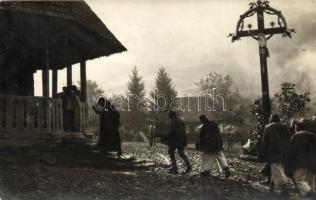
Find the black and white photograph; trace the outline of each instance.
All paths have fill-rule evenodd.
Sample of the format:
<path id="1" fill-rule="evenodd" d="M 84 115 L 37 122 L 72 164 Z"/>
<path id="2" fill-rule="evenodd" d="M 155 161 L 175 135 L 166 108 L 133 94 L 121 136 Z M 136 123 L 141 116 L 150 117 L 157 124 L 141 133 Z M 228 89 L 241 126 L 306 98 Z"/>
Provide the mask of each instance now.
<path id="1" fill-rule="evenodd" d="M 0 200 L 316 200 L 316 0 L 101 0 L 0 0 Z"/>

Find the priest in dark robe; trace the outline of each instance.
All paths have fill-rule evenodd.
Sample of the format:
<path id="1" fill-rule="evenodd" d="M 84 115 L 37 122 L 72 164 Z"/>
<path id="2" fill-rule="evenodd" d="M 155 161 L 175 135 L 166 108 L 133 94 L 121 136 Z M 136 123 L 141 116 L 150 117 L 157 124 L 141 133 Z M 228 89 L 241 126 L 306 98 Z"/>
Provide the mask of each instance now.
<path id="1" fill-rule="evenodd" d="M 95 112 L 100 115 L 100 131 L 98 144 L 98 148 L 103 152 L 113 151 L 117 152 L 119 156 L 122 154 L 121 145 L 121 140 L 119 132 L 120 120 L 120 114 L 112 103 L 104 98 L 99 98 L 96 104 L 94 107 Z"/>

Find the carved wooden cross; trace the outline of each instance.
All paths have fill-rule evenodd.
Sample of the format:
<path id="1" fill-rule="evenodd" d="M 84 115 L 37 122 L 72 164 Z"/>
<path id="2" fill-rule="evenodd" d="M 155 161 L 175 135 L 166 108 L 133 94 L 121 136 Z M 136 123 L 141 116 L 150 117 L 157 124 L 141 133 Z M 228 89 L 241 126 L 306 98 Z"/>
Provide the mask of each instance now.
<path id="1" fill-rule="evenodd" d="M 271 104 L 269 94 L 268 69 L 267 68 L 267 57 L 269 57 L 269 53 L 266 44 L 268 39 L 270 39 L 273 35 L 278 34 L 282 34 L 283 37 L 287 37 L 291 38 L 291 32 L 294 32 L 294 29 L 288 29 L 286 21 L 284 17 L 281 12 L 271 7 L 270 6 L 268 1 L 259 1 L 250 3 L 250 9 L 241 16 L 237 24 L 236 33 L 234 34 L 229 34 L 232 38 L 232 42 L 238 40 L 242 37 L 251 37 L 257 40 L 259 44 L 260 65 L 261 69 L 262 96 L 262 111 L 264 119 L 265 124 L 268 123 L 269 118 L 271 113 Z M 252 16 L 256 14 L 257 18 L 258 30 L 251 30 L 252 26 L 251 24 L 248 24 L 248 30 L 244 30 L 244 19 Z M 265 13 L 269 15 L 276 15 L 278 27 L 274 27 L 276 23 L 270 22 L 271 28 L 265 28 L 264 17 Z"/>

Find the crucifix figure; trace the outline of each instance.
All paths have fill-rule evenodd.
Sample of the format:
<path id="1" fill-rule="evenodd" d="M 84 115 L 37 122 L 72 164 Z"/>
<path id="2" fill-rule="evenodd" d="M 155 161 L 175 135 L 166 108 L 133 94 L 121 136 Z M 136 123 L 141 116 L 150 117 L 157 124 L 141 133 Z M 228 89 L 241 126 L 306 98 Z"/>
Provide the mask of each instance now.
<path id="1" fill-rule="evenodd" d="M 269 93 L 268 71 L 267 66 L 267 57 L 269 57 L 269 53 L 267 47 L 267 42 L 273 35 L 278 34 L 282 34 L 283 37 L 291 38 L 291 32 L 294 32 L 294 29 L 288 29 L 286 21 L 284 17 L 281 12 L 271 7 L 270 6 L 268 1 L 262 1 L 258 0 L 260 1 L 250 3 L 250 9 L 241 16 L 237 24 L 236 33 L 228 35 L 232 38 L 232 42 L 238 40 L 242 37 L 251 37 L 258 41 L 259 45 L 260 64 L 261 70 L 262 97 L 262 109 L 264 124 L 268 123 L 269 117 L 271 113 L 271 105 Z M 247 30 L 244 29 L 245 19 L 251 17 L 256 14 L 257 19 L 258 29 L 256 30 L 251 30 L 252 26 L 251 24 L 247 24 Z M 264 14 L 275 15 L 277 19 L 277 25 L 273 20 L 270 24 L 272 28 L 266 28 L 264 20 Z"/>

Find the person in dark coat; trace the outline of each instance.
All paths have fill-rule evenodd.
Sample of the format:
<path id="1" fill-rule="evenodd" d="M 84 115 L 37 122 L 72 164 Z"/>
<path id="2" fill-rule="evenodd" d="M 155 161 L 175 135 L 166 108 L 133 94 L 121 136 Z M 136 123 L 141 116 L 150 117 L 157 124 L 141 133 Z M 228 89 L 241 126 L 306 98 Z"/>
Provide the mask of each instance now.
<path id="1" fill-rule="evenodd" d="M 202 151 L 203 152 L 202 156 L 201 175 L 209 175 L 215 163 L 217 162 L 219 166 L 219 168 L 225 172 L 225 176 L 228 177 L 230 176 L 230 172 L 228 164 L 225 156 L 223 152 L 223 147 L 222 140 L 219 129 L 216 123 L 212 121 L 209 121 L 205 115 L 200 115 L 199 117 L 201 124 L 202 122 L 202 127 L 200 131 L 199 140 L 196 145 L 198 150 Z"/>
<path id="2" fill-rule="evenodd" d="M 179 155 L 184 161 L 187 167 L 185 173 L 189 173 L 192 170 L 189 160 L 184 151 L 184 147 L 188 146 L 187 145 L 187 142 L 185 132 L 185 125 L 182 119 L 180 119 L 174 111 L 169 111 L 169 119 L 171 120 L 170 124 L 170 128 L 168 136 L 168 153 L 170 157 L 171 163 L 172 161 L 172 166 L 169 172 L 174 174 L 178 173 L 177 171 L 177 165 L 175 155 L 175 151 L 177 150 Z"/>
<path id="3" fill-rule="evenodd" d="M 275 114 L 270 116 L 270 123 L 266 125 L 263 134 L 262 145 L 258 157 L 259 161 L 270 163 L 271 175 L 270 192 L 274 192 L 274 186 L 279 187 L 286 195 L 286 189 L 285 187 L 289 180 L 285 175 L 283 165 L 285 160 L 289 142 L 290 138 L 290 134 L 289 129 L 287 125 L 283 123 L 281 123 L 279 115 Z"/>
<path id="4" fill-rule="evenodd" d="M 67 131 L 71 132 L 74 131 L 74 98 L 73 94 L 69 88 L 67 87 L 63 87 L 63 91 L 60 95 L 61 99 L 62 99 L 63 115 L 63 122 L 64 130 Z"/>
<path id="5" fill-rule="evenodd" d="M 122 155 L 121 144 L 121 140 L 119 132 L 120 120 L 120 114 L 111 102 L 103 98 L 99 98 L 98 102 L 97 103 L 94 107 L 95 112 L 100 115 L 100 131 L 98 145 L 99 149 L 104 152 L 109 151 L 116 151 L 120 157 L 121 153 Z"/>
<path id="6" fill-rule="evenodd" d="M 316 137 L 314 133 L 308 131 L 304 131 L 304 125 L 299 123 L 295 125 L 296 133 L 292 137 L 289 145 L 289 149 L 287 157 L 285 164 L 285 173 L 294 180 L 296 187 L 301 194 L 309 196 L 314 196 L 315 200 L 316 184 Z"/>
<path id="7" fill-rule="evenodd" d="M 113 127 L 113 131 L 112 140 L 108 140 L 111 144 L 113 149 L 116 151 L 120 157 L 122 154 L 121 141 L 120 132 L 119 134 L 120 120 L 120 114 L 118 110 L 112 104 L 111 112 L 110 110 L 111 116 L 111 122 Z"/>

